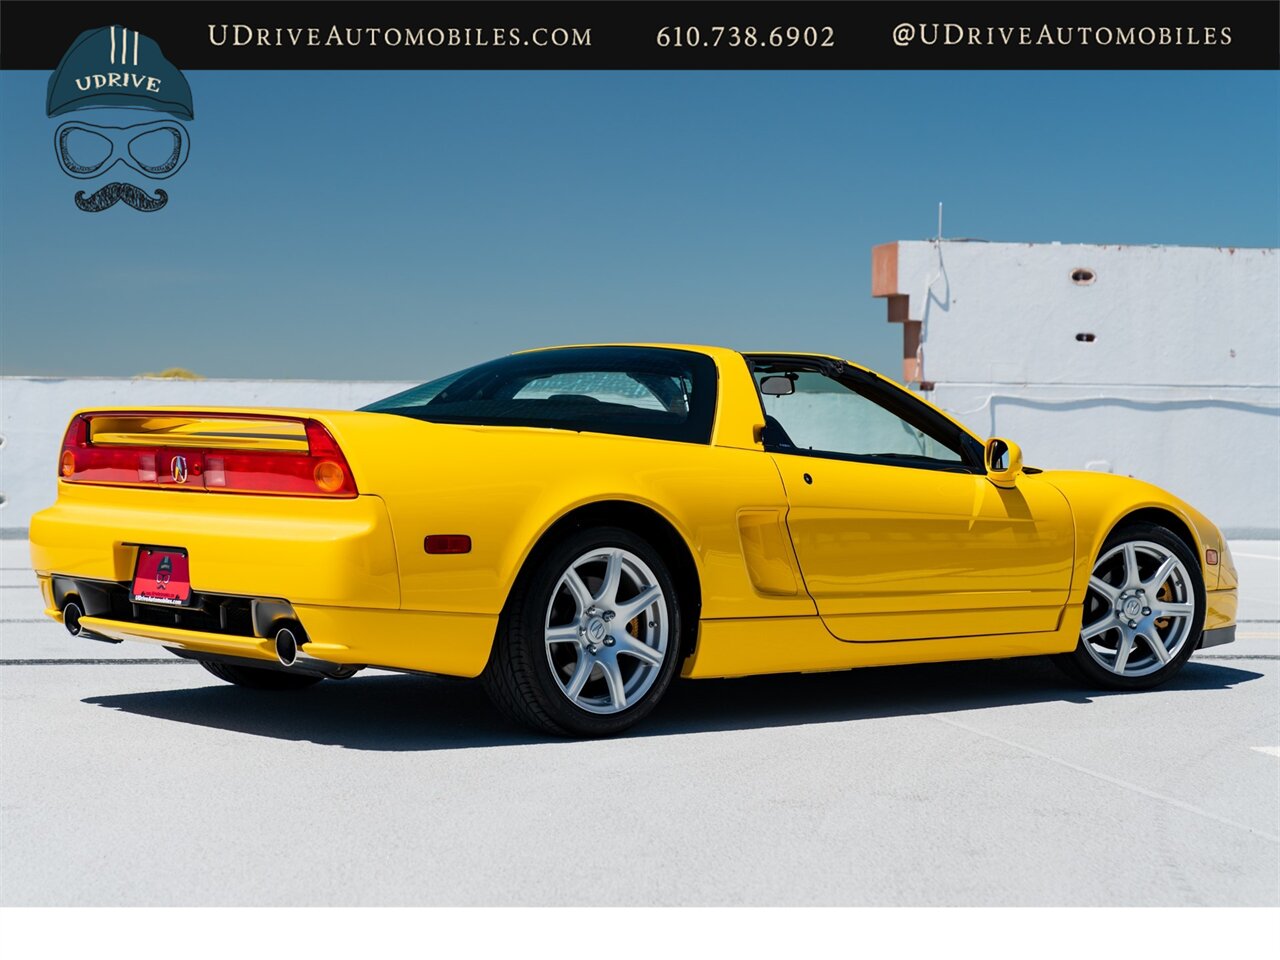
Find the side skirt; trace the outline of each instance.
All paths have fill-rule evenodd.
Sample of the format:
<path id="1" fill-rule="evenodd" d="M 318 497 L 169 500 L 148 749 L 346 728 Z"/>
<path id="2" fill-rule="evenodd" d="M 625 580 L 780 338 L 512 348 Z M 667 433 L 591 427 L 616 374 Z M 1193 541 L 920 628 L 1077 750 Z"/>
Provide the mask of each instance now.
<path id="1" fill-rule="evenodd" d="M 702 620 L 695 652 L 685 663 L 681 675 L 687 678 L 715 678 L 791 672 L 821 672 L 876 666 L 1029 656 L 1068 652 L 1077 646 L 1080 625 L 1080 610 L 1069 607 L 1057 631 L 921 640 L 852 643 L 835 639 L 818 617 Z"/>

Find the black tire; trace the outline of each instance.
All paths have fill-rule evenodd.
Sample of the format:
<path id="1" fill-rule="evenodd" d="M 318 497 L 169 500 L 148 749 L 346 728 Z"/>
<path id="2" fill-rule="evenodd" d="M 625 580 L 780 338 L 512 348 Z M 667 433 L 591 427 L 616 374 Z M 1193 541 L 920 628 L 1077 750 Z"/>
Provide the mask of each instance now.
<path id="1" fill-rule="evenodd" d="M 666 562 L 651 544 L 630 530 L 613 527 L 595 527 L 572 532 L 532 557 L 516 583 L 499 623 L 493 651 L 481 681 L 497 709 L 516 722 L 547 734 L 576 737 L 604 737 L 622 732 L 646 717 L 657 705 L 681 666 L 682 603 Z M 651 667 L 656 672 L 647 690 L 625 708 L 609 714 L 592 713 L 572 701 L 554 674 L 544 633 L 559 581 L 571 564 L 593 550 L 619 547 L 640 559 L 648 567 L 663 595 L 658 603 L 665 615 L 666 646 L 662 662 Z M 603 673 L 587 684 L 605 685 Z M 576 658 L 586 654 L 568 643 Z"/>
<path id="2" fill-rule="evenodd" d="M 1179 537 L 1165 527 L 1148 522 L 1135 521 L 1116 527 L 1104 542 L 1095 563 L 1116 547 L 1128 542 L 1146 541 L 1161 546 L 1178 559 L 1188 574 L 1189 590 L 1195 605 L 1189 629 L 1180 649 L 1163 666 L 1143 676 L 1122 676 L 1102 666 L 1086 647 L 1086 642 L 1082 637 L 1070 653 L 1056 655 L 1052 659 L 1068 676 L 1093 688 L 1124 690 L 1149 689 L 1165 683 L 1177 673 L 1192 655 L 1199 643 L 1203 628 L 1206 600 L 1202 569 L 1195 552 Z M 1099 601 L 1086 597 L 1085 621 L 1090 622 L 1089 604 Z"/>
<path id="3" fill-rule="evenodd" d="M 308 688 L 321 681 L 324 677 L 267 668 L 257 668 L 201 659 L 200 663 L 209 672 L 220 679 L 239 686 L 262 690 L 298 690 Z"/>

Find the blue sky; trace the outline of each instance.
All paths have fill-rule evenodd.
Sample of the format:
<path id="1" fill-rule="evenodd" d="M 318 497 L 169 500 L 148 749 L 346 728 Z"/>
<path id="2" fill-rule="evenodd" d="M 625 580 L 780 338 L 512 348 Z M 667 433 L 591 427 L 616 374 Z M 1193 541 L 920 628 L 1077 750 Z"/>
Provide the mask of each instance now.
<path id="1" fill-rule="evenodd" d="M 691 341 L 833 352 L 900 374 L 900 336 L 870 292 L 870 249 L 876 243 L 933 236 L 937 201 L 945 202 L 945 234 L 994 240 L 1280 246 L 1280 78 L 1251 73 L 188 72 L 195 102 L 190 161 L 170 182 L 168 208 L 144 215 L 124 206 L 86 215 L 71 200 L 82 184 L 59 171 L 43 103 L 47 73 L 0 72 L 0 369 L 7 374 L 127 375 L 181 365 L 208 376 L 424 379 L 511 350 L 552 343 L 629 339 Z"/>

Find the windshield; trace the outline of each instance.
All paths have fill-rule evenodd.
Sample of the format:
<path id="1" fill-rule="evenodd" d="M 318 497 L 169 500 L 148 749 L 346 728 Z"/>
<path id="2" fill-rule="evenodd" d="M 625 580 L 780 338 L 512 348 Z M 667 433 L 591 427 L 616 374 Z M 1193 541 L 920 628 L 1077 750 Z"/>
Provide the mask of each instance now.
<path id="1" fill-rule="evenodd" d="M 459 371 L 372 403 L 362 410 L 400 415 L 433 422 L 558 428 L 709 444 L 715 405 L 716 373 L 714 361 L 704 355 L 675 349 L 644 347 L 576 347 L 513 355 Z"/>

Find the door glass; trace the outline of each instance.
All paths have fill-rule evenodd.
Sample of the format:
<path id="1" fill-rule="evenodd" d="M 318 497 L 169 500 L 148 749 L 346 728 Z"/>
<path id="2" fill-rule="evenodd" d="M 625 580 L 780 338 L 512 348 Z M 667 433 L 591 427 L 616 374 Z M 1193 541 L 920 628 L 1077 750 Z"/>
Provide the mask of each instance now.
<path id="1" fill-rule="evenodd" d="M 766 421 L 765 444 L 778 452 L 808 452 L 860 459 L 882 459 L 909 463 L 915 461 L 924 466 L 935 464 L 963 465 L 964 459 L 958 449 L 934 435 L 922 418 L 915 424 L 850 386 L 816 371 L 800 370 L 780 373 L 756 371 L 757 382 L 782 375 L 793 381 L 794 391 L 781 394 L 777 382 L 772 382 L 762 394 Z"/>

